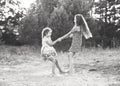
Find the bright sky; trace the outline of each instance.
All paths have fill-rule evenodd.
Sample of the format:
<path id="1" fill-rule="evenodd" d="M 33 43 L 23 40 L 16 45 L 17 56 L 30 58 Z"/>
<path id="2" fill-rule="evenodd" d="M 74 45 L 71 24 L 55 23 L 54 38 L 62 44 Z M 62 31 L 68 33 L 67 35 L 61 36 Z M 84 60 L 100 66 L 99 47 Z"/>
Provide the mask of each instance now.
<path id="1" fill-rule="evenodd" d="M 21 6 L 25 8 L 29 8 L 31 3 L 35 2 L 35 0 L 18 0 L 21 2 Z"/>
<path id="2" fill-rule="evenodd" d="M 95 2 L 98 2 L 100 0 L 95 0 Z"/>

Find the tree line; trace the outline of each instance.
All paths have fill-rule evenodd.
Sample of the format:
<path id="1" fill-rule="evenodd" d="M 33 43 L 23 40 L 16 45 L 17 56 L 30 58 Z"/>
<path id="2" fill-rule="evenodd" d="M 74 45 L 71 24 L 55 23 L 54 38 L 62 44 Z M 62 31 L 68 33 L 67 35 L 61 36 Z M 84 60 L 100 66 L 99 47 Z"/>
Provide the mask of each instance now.
<path id="1" fill-rule="evenodd" d="M 97 47 L 101 46 L 105 48 L 108 47 L 114 47 L 119 46 L 120 35 L 119 26 L 119 15 L 120 9 L 119 4 L 120 6 L 120 0 L 100 0 L 97 2 L 94 0 L 37 0 L 33 3 L 32 3 L 29 9 L 25 10 L 21 8 L 19 6 L 20 3 L 14 4 L 11 5 L 18 6 L 20 11 L 16 12 L 17 11 L 13 9 L 13 13 L 11 18 L 11 16 L 9 16 L 4 19 L 0 18 L 2 22 L 7 22 L 7 24 L 5 23 L 0 23 L 1 25 L 5 26 L 2 32 L 2 34 L 5 34 L 5 35 L 1 37 L 5 42 L 9 44 L 14 41 L 18 44 L 41 44 L 41 32 L 44 27 L 48 26 L 52 28 L 53 29 L 53 33 L 52 38 L 54 40 L 59 37 L 63 36 L 65 34 L 70 31 L 73 26 L 73 19 L 75 14 L 83 14 L 83 15 L 87 21 L 88 24 L 93 35 L 93 38 L 91 39 L 85 40 L 83 37 L 83 46 L 89 46 L 87 47 L 93 46 Z M 57 48 L 63 48 L 62 50 L 65 50 L 70 46 L 71 39 L 62 40 L 64 41 L 57 45 L 56 46 Z M 18 33 L 20 34 L 16 36 L 16 35 L 11 36 L 11 34 L 15 33 L 15 29 L 17 28 Z M 2 0 L 2 2 L 0 2 L 0 6 L 4 8 L 4 6 L 7 4 L 2 3 L 6 0 Z M 93 18 L 95 16 L 92 16 L 93 13 L 99 15 L 99 16 L 97 19 Z M 65 45 L 64 46 L 66 45 L 66 49 L 63 49 L 65 48 L 61 46 Z M 12 13 L 12 10 L 10 9 L 9 9 L 11 13 Z M 24 15 L 24 10 L 27 13 L 25 14 Z M 5 33 L 9 33 L 9 36 L 8 34 L 6 35 Z M 13 0 L 8 0 L 9 1 L 15 1 Z M 12 28 L 12 30 L 10 29 L 8 28 Z M 2 17 L 4 18 L 3 14 Z M 11 38 L 8 37 L 12 36 L 11 37 Z M 6 13 L 1 13 L 4 14 Z M 93 9 L 94 7 L 94 11 Z"/>

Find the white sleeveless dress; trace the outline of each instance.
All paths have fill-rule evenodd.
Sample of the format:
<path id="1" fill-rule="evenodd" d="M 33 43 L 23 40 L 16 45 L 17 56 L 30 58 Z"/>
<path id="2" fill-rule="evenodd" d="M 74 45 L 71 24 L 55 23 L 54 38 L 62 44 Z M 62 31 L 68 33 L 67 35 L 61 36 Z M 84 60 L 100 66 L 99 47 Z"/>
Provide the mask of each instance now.
<path id="1" fill-rule="evenodd" d="M 52 41 L 50 37 L 49 38 L 45 37 L 42 39 L 42 41 L 41 54 L 45 61 L 46 60 L 54 60 L 57 54 L 55 48 L 54 47 L 49 45 L 50 44 L 46 43 Z"/>

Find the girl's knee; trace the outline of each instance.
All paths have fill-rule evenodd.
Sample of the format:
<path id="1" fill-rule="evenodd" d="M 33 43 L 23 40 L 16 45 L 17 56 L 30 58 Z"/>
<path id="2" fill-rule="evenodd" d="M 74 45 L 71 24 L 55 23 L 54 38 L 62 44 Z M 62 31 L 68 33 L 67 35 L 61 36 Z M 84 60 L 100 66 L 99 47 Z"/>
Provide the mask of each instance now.
<path id="1" fill-rule="evenodd" d="M 56 59 L 53 59 L 53 63 L 56 63 Z"/>
<path id="2" fill-rule="evenodd" d="M 54 58 L 50 58 L 49 60 L 54 63 L 56 63 L 56 59 Z"/>
<path id="3" fill-rule="evenodd" d="M 75 52 L 69 52 L 69 57 L 73 57 L 75 54 Z"/>

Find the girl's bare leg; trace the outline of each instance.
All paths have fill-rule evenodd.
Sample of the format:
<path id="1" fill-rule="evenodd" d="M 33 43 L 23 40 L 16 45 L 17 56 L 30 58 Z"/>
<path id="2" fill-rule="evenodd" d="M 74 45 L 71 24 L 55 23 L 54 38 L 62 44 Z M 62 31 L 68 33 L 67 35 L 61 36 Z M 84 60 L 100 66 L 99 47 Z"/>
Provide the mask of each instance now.
<path id="1" fill-rule="evenodd" d="M 62 69 L 61 69 L 57 60 L 55 62 L 56 66 L 61 74 L 62 73 L 63 73 Z"/>
<path id="2" fill-rule="evenodd" d="M 73 66 L 73 57 L 75 53 L 71 52 L 69 52 L 69 58 L 68 56 L 69 62 L 69 72 L 71 75 L 74 71 Z"/>
<path id="3" fill-rule="evenodd" d="M 55 74 L 55 66 L 56 66 L 60 73 L 64 73 L 60 67 L 58 62 L 57 59 L 52 58 L 52 59 L 49 60 L 53 63 L 52 68 L 52 73 Z"/>
<path id="4" fill-rule="evenodd" d="M 52 57 L 48 59 L 52 62 L 52 75 L 55 75 L 55 59 L 53 59 Z"/>
<path id="5" fill-rule="evenodd" d="M 52 74 L 55 75 L 55 62 L 52 62 Z"/>

